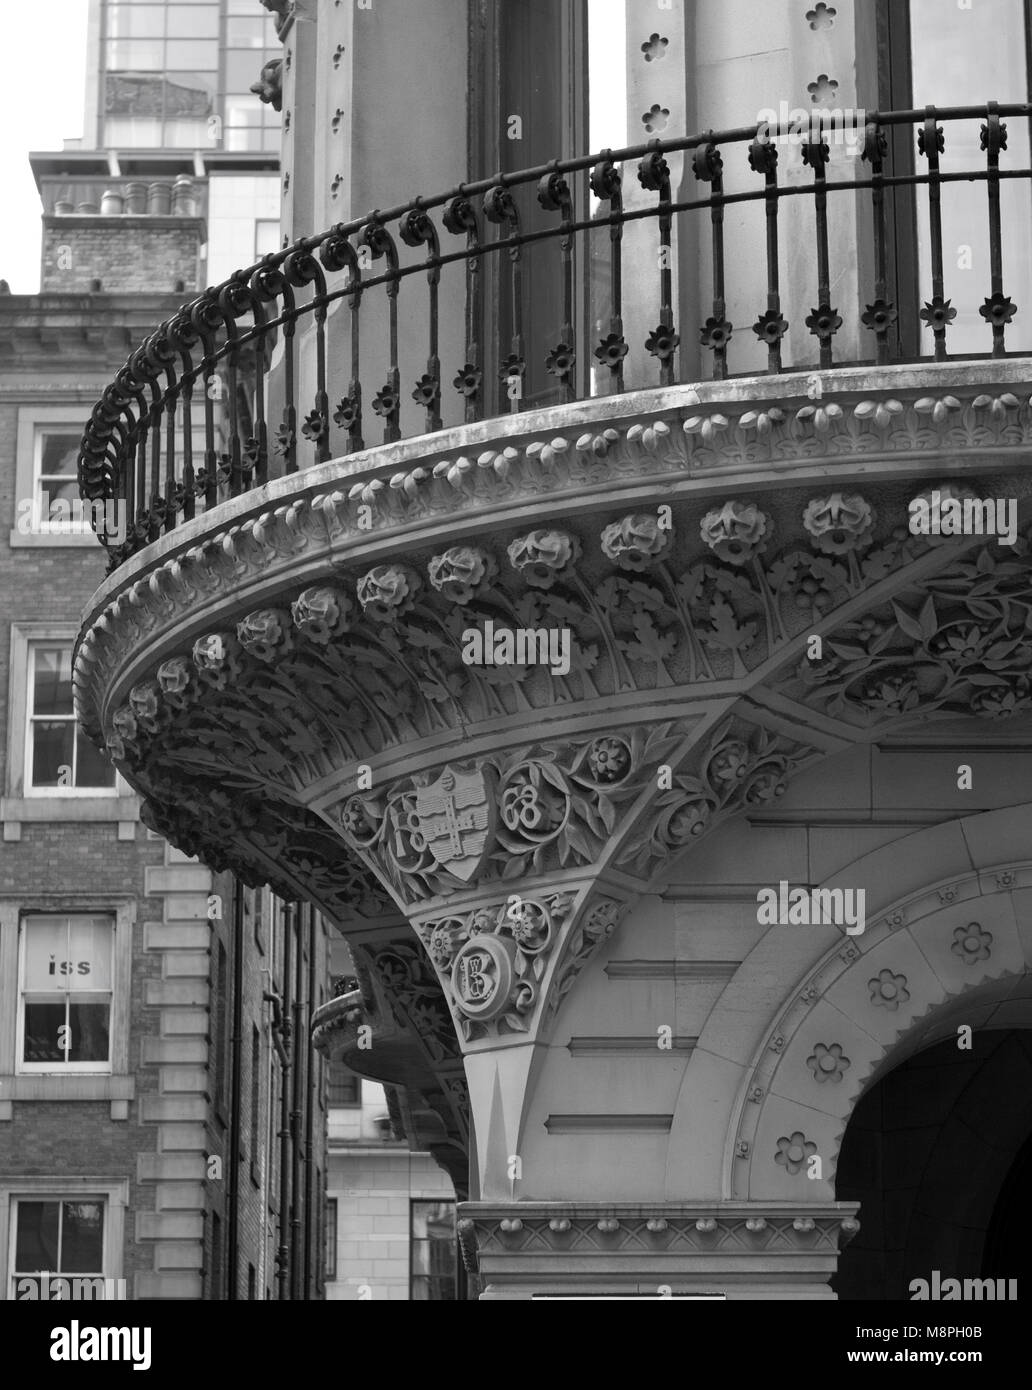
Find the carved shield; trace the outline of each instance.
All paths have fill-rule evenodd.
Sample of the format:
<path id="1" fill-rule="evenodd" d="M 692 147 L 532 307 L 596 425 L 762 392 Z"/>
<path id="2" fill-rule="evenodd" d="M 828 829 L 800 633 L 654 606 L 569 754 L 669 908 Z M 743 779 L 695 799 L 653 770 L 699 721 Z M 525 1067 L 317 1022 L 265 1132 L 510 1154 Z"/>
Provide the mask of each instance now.
<path id="1" fill-rule="evenodd" d="M 416 812 L 421 833 L 435 861 L 465 883 L 476 876 L 493 844 L 497 807 L 493 779 L 489 781 L 490 772 L 478 769 L 466 772 L 446 766 L 436 780 L 416 790 Z"/>

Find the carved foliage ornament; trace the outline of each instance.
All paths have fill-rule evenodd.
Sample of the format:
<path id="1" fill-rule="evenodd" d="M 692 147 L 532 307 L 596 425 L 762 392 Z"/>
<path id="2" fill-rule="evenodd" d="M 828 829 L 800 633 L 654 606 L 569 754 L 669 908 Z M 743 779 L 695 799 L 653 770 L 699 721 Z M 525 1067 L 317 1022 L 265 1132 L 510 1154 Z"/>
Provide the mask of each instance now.
<path id="1" fill-rule="evenodd" d="M 529 1032 L 540 1000 L 548 995 L 550 1016 L 555 1013 L 586 961 L 615 928 L 621 912 L 620 904 L 604 897 L 579 914 L 579 923 L 569 930 L 574 895 L 565 891 L 529 896 L 512 894 L 497 903 L 423 922 L 416 930 L 437 970 L 452 1007 L 460 1034 L 467 1043 L 483 1038 Z M 549 985 L 550 966 L 558 960 L 554 986 Z"/>

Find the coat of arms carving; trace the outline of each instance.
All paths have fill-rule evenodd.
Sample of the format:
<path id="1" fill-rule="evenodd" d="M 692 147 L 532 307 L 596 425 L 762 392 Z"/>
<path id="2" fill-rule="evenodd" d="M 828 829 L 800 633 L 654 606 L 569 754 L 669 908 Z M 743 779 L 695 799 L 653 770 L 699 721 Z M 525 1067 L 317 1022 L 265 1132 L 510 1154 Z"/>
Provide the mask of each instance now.
<path id="1" fill-rule="evenodd" d="M 491 769 L 462 770 L 445 767 L 435 781 L 416 789 L 416 813 L 421 834 L 429 851 L 439 865 L 464 882 L 470 882 L 478 873 L 492 847 L 497 816 L 497 803 Z"/>

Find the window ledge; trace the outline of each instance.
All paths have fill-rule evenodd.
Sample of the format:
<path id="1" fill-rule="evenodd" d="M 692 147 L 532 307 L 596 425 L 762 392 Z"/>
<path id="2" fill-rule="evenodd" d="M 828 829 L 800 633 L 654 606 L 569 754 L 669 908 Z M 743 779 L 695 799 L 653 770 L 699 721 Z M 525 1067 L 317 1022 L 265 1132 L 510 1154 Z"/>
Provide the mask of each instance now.
<path id="1" fill-rule="evenodd" d="M 139 798 L 135 796 L 45 796 L 0 798 L 0 821 L 4 826 L 3 836 L 4 840 L 20 840 L 20 824 L 70 822 L 115 822 L 132 826 L 139 821 Z"/>
<path id="2" fill-rule="evenodd" d="M 9 543 L 12 549 L 50 547 L 90 549 L 98 552 L 101 548 L 97 536 L 91 531 L 87 534 L 79 534 L 72 532 L 22 532 L 15 529 L 9 532 Z"/>
<path id="3" fill-rule="evenodd" d="M 12 1102 L 60 1102 L 107 1101 L 111 1103 L 111 1119 L 128 1119 L 128 1107 L 135 1094 L 135 1077 L 131 1074 L 91 1074 L 34 1073 L 0 1076 L 0 1120 L 12 1120 Z"/>

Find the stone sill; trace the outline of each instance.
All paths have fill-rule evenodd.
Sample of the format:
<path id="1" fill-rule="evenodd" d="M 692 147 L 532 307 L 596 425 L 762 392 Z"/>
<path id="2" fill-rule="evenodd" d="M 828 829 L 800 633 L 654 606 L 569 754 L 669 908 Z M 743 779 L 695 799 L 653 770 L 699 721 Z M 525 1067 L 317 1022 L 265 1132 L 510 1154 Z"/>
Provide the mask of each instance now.
<path id="1" fill-rule="evenodd" d="M 16 842 L 21 840 L 22 824 L 61 823 L 117 823 L 119 840 L 134 840 L 136 824 L 139 820 L 139 799 L 136 795 L 124 796 L 106 796 L 61 797 L 53 796 L 0 798 L 0 821 L 3 825 L 3 840 Z"/>
<path id="2" fill-rule="evenodd" d="M 76 1102 L 109 1101 L 112 1120 L 128 1120 L 129 1104 L 135 1096 L 135 1078 L 132 1074 L 32 1073 L 0 1076 L 0 1121 L 13 1120 L 13 1102 Z"/>
<path id="3" fill-rule="evenodd" d="M 9 544 L 12 549 L 44 547 L 89 548 L 96 551 L 98 544 L 97 535 L 91 531 L 87 534 L 67 533 L 20 532 L 12 529 L 9 534 Z"/>

